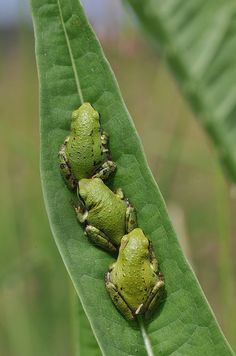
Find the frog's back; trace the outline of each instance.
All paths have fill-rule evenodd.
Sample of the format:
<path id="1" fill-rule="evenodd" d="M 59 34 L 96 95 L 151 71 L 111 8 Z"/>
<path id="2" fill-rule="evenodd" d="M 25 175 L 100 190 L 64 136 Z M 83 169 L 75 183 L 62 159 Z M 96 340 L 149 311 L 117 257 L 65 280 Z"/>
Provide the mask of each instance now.
<path id="1" fill-rule="evenodd" d="M 139 304 L 145 303 L 146 298 L 149 294 L 154 286 L 154 281 L 157 278 L 155 273 L 150 267 L 149 261 L 145 261 L 141 264 L 135 262 L 127 261 L 128 267 L 124 264 L 118 265 L 113 271 L 114 275 L 114 280 L 119 292 L 133 311 L 134 311 L 141 305 Z"/>
<path id="2" fill-rule="evenodd" d="M 104 184 L 104 189 L 96 195 L 96 203 L 93 208 L 89 212 L 89 221 L 97 227 L 107 235 L 115 244 L 119 245 L 121 239 L 126 232 L 126 223 L 125 219 L 126 213 L 126 206 L 124 201 L 123 201 L 117 196 L 107 187 Z"/>
<path id="3" fill-rule="evenodd" d="M 87 107 L 82 110 L 79 107 L 76 119 L 72 124 L 72 131 L 67 144 L 66 151 L 68 158 L 69 163 L 71 167 L 72 172 L 77 179 L 88 178 L 92 177 L 92 176 L 105 160 L 105 155 L 103 152 L 101 139 L 100 126 L 98 118 L 94 118 L 94 114 L 92 114 L 97 112 L 90 106 L 92 110 Z"/>

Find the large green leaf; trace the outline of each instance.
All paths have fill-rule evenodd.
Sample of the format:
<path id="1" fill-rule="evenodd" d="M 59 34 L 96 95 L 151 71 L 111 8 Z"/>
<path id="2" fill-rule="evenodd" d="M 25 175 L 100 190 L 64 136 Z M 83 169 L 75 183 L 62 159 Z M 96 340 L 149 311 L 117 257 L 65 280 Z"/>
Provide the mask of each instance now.
<path id="1" fill-rule="evenodd" d="M 181 87 L 202 124 L 206 129 L 216 145 L 220 159 L 232 180 L 236 181 L 236 76 L 236 4 L 234 0 L 164 0 L 147 0 L 143 1 L 131 0 L 126 0 L 134 10 L 143 27 L 150 36 L 154 44 L 158 44 Z"/>
<path id="2" fill-rule="evenodd" d="M 163 199 L 147 165 L 138 136 L 122 99 L 114 77 L 95 36 L 88 24 L 78 0 L 31 0 L 36 40 L 36 54 L 39 72 L 40 90 L 41 140 L 41 171 L 44 197 L 49 218 L 54 237 L 66 267 L 75 287 L 99 344 L 104 355 L 137 355 L 141 356 L 146 354 L 167 355 L 172 353 L 184 355 L 232 355 L 231 350 L 220 330 L 195 277 L 183 255 L 168 217 Z M 71 112 L 84 101 L 90 101 L 101 115 L 102 125 L 110 135 L 110 147 L 118 168 L 115 176 L 111 183 L 113 187 L 121 187 L 137 209 L 138 221 L 140 226 L 151 239 L 162 270 L 166 278 L 166 300 L 159 308 L 151 321 L 145 325 L 134 325 L 127 322 L 116 310 L 106 292 L 104 285 L 104 275 L 113 259 L 105 252 L 91 245 L 84 236 L 82 228 L 77 221 L 71 203 L 72 195 L 65 186 L 59 172 L 57 154 L 60 145 L 69 131 Z"/>

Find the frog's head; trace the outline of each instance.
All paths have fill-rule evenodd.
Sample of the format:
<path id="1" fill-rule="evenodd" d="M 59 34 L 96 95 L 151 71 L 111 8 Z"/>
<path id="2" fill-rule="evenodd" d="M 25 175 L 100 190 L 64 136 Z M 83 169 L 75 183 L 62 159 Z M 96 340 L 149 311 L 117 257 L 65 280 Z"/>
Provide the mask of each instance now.
<path id="1" fill-rule="evenodd" d="M 96 199 L 99 193 L 101 188 L 100 188 L 103 183 L 101 179 L 99 178 L 84 179 L 86 178 L 80 180 L 78 186 L 77 193 L 79 197 L 84 203 L 86 207 L 88 210 L 93 206 L 96 204 L 97 199 Z"/>
<path id="2" fill-rule="evenodd" d="M 72 129 L 78 120 L 86 120 L 88 119 L 93 120 L 98 122 L 99 120 L 99 116 L 98 112 L 94 109 L 90 103 L 86 102 L 87 103 L 83 103 L 78 109 L 73 111 L 72 116 L 72 124 L 71 122 Z"/>
<path id="3" fill-rule="evenodd" d="M 124 255 L 125 254 L 127 259 L 129 259 L 133 256 L 139 255 L 139 257 L 144 258 L 148 257 L 149 249 L 149 241 L 140 228 L 136 228 L 122 238 L 121 242 L 120 251 L 122 251 Z"/>

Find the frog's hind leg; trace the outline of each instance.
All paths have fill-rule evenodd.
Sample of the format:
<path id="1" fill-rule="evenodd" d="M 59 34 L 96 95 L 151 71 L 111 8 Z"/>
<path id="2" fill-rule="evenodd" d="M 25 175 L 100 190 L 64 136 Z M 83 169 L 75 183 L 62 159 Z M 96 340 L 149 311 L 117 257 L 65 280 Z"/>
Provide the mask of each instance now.
<path id="1" fill-rule="evenodd" d="M 164 290 L 164 286 L 165 284 L 163 278 L 162 280 L 163 276 L 161 275 L 162 277 L 160 277 L 160 278 L 153 288 L 153 289 L 150 294 L 146 301 L 144 306 L 145 308 L 145 318 L 147 318 L 147 320 L 152 313 L 160 299 Z"/>
<path id="2" fill-rule="evenodd" d="M 115 253 L 117 252 L 117 248 L 107 239 L 105 234 L 101 231 L 95 227 L 91 225 L 87 225 L 85 229 L 85 232 L 91 242 L 92 242 L 103 249 L 104 249 L 110 252 Z"/>
<path id="3" fill-rule="evenodd" d="M 63 144 L 61 146 L 58 154 L 60 169 L 62 175 L 69 188 L 70 188 L 73 190 L 75 189 L 77 185 L 77 181 L 73 175 L 70 168 L 67 158 L 66 153 L 66 146 L 68 142 L 69 138 L 69 135 L 65 140 Z"/>
<path id="4" fill-rule="evenodd" d="M 109 272 L 105 274 L 105 283 L 107 290 L 108 291 L 113 302 L 119 311 L 129 320 L 134 320 L 134 316 L 131 310 L 116 288 L 114 284 L 111 282 L 110 277 L 110 272 Z"/>
<path id="5" fill-rule="evenodd" d="M 126 233 L 128 233 L 130 232 L 137 227 L 137 220 L 135 210 L 131 203 L 129 202 L 128 198 L 125 198 L 123 191 L 121 188 L 118 188 L 115 192 L 115 193 L 119 198 L 125 202 L 126 206 L 127 206 L 125 219 L 126 223 Z"/>
<path id="6" fill-rule="evenodd" d="M 112 161 L 108 160 L 107 161 L 103 163 L 98 172 L 94 174 L 92 178 L 99 178 L 103 180 L 105 180 L 109 177 L 111 173 L 115 171 L 116 167 L 116 163 Z"/>

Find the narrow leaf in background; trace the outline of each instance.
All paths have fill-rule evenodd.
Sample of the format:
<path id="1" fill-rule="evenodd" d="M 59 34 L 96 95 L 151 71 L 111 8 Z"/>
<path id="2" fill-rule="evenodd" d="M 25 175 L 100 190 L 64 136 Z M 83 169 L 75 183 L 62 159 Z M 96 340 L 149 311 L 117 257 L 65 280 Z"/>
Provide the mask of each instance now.
<path id="1" fill-rule="evenodd" d="M 191 106 L 196 113 L 199 120 L 205 128 L 214 142 L 220 158 L 232 181 L 236 183 L 236 122 L 235 118 L 236 112 L 236 30 L 235 26 L 236 12 L 236 4 L 234 0 L 186 0 L 149 0 L 143 1 L 125 0 L 131 6 L 138 18 L 142 26 L 150 37 L 154 45 L 159 47 L 178 81 Z"/>
<path id="2" fill-rule="evenodd" d="M 74 347 L 73 352 L 73 356 L 100 356 L 102 355 L 99 347 L 93 333 L 89 322 L 86 316 L 77 294 L 72 284 L 70 288 L 71 300 L 71 319 L 73 334 L 73 345 Z"/>
<path id="3" fill-rule="evenodd" d="M 147 165 L 141 145 L 132 121 L 123 102 L 114 76 L 95 36 L 88 23 L 78 0 L 31 0 L 36 42 L 36 54 L 40 85 L 41 149 L 41 174 L 45 201 L 52 231 L 63 260 L 74 285 L 103 354 L 108 355 L 168 355 L 175 352 L 184 355 L 197 355 L 207 353 L 211 355 L 231 355 L 232 352 L 219 327 L 192 271 L 183 255 L 168 217 L 163 199 Z M 104 274 L 113 260 L 107 253 L 91 245 L 84 236 L 83 229 L 78 223 L 70 202 L 74 197 L 67 189 L 60 175 L 57 156 L 59 147 L 69 131 L 71 112 L 84 101 L 89 101 L 101 115 L 102 126 L 109 133 L 111 151 L 118 168 L 115 176 L 110 183 L 112 188 L 122 187 L 126 195 L 134 205 L 137 211 L 139 225 L 151 239 L 160 263 L 160 269 L 165 274 L 167 298 L 160 306 L 150 322 L 142 325 L 141 330 L 138 325 L 127 322 L 115 309 L 105 289 L 104 282 Z"/>

